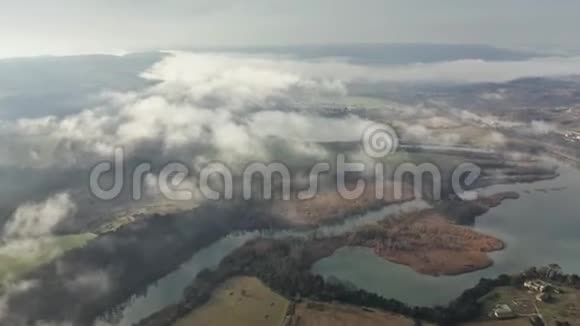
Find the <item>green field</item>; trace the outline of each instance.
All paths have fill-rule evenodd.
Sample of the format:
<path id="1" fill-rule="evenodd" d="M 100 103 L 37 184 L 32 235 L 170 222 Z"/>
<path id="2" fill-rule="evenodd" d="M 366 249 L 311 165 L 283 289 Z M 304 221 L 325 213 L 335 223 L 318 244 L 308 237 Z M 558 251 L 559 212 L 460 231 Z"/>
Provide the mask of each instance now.
<path id="1" fill-rule="evenodd" d="M 15 240 L 0 246 L 0 288 L 7 283 L 18 279 L 21 275 L 53 260 L 69 250 L 83 246 L 88 242 L 97 236 L 89 232 L 83 234 L 47 237 L 33 239 Z"/>
<path id="2" fill-rule="evenodd" d="M 515 313 L 519 315 L 530 315 L 536 313 L 534 295 L 528 293 L 524 290 L 519 289 L 509 286 L 499 287 L 495 289 L 487 295 L 480 299 L 483 304 L 483 312 L 486 314 L 492 310 L 496 304 L 508 304 Z"/>
<path id="3" fill-rule="evenodd" d="M 225 283 L 216 290 L 207 304 L 195 310 L 187 316 L 175 324 L 175 326 L 228 326 L 232 325 L 241 326 L 263 326 L 282 325 L 284 320 L 289 303 L 285 298 L 273 292 L 258 279 L 249 277 L 238 277 L 230 280 Z"/>

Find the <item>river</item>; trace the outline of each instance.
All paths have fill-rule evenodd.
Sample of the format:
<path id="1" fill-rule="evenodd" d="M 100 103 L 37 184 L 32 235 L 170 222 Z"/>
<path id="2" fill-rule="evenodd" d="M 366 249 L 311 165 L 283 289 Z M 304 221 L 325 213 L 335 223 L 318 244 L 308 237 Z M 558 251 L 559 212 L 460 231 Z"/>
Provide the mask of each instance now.
<path id="1" fill-rule="evenodd" d="M 94 326 L 129 326 L 160 310 L 169 305 L 178 303 L 182 298 L 183 292 L 192 282 L 198 273 L 207 268 L 212 269 L 217 267 L 221 260 L 248 241 L 260 237 L 276 238 L 293 237 L 310 237 L 315 233 L 319 236 L 330 236 L 344 234 L 360 226 L 371 224 L 392 215 L 425 209 L 430 206 L 423 201 L 417 200 L 400 204 L 390 205 L 379 210 L 369 212 L 360 216 L 354 216 L 336 224 L 320 227 L 316 229 L 302 231 L 290 230 L 254 232 L 239 232 L 230 234 L 208 247 L 199 251 L 173 272 L 147 287 L 142 295 L 136 295 L 119 307 L 121 311 L 113 317 L 109 316 L 103 316 L 96 322 Z"/>

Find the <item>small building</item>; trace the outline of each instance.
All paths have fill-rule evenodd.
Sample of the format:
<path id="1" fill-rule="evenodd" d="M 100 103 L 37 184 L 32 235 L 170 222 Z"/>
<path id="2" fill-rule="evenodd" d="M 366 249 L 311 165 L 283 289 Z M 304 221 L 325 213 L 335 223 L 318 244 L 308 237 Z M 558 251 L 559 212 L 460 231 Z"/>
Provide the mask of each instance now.
<path id="1" fill-rule="evenodd" d="M 534 280 L 532 281 L 527 281 L 524 283 L 524 287 L 530 290 L 541 293 L 546 292 L 550 289 L 550 285 L 543 281 L 539 280 Z"/>
<path id="2" fill-rule="evenodd" d="M 498 319 L 509 319 L 514 318 L 517 316 L 516 315 L 510 307 L 506 304 L 499 304 L 497 305 L 496 305 L 491 314 L 494 317 Z"/>

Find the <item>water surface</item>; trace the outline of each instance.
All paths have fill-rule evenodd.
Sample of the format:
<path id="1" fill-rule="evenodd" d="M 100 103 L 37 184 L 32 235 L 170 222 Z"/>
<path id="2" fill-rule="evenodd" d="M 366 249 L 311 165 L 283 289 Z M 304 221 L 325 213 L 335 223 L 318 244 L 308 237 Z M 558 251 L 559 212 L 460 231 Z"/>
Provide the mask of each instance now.
<path id="1" fill-rule="evenodd" d="M 466 289 L 472 287 L 483 277 L 493 278 L 502 273 L 518 273 L 530 267 L 557 263 L 561 265 L 567 273 L 580 273 L 580 213 L 580 171 L 566 166 L 560 166 L 560 178 L 529 184 L 517 184 L 493 186 L 485 189 L 482 193 L 489 194 L 501 191 L 517 191 L 522 197 L 517 200 L 508 200 L 477 219 L 475 228 L 481 232 L 495 236 L 505 241 L 507 246 L 505 250 L 490 254 L 495 264 L 487 269 L 457 276 L 449 276 L 435 277 L 418 274 L 409 267 L 392 263 L 375 255 L 370 248 L 348 247 L 337 251 L 334 255 L 320 261 L 313 266 L 313 272 L 327 277 L 332 276 L 366 290 L 413 305 L 442 305 L 457 297 Z"/>

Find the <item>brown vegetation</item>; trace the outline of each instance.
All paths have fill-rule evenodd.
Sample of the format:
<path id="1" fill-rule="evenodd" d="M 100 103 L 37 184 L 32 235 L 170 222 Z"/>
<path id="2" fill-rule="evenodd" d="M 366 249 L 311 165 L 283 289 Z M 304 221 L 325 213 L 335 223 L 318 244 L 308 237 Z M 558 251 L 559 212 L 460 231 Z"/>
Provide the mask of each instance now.
<path id="1" fill-rule="evenodd" d="M 351 200 L 345 199 L 336 191 L 330 191 L 320 192 L 311 199 L 303 200 L 295 199 L 287 201 L 283 200 L 278 200 L 273 202 L 271 208 L 271 214 L 295 226 L 314 226 L 330 222 L 357 214 L 361 214 L 373 209 L 377 209 L 390 204 L 403 202 L 414 199 L 411 186 L 407 184 L 402 184 L 402 197 L 397 199 L 394 193 L 395 187 L 401 187 L 397 184 L 389 183 L 385 184 L 383 196 L 377 200 L 376 186 L 370 181 L 365 188 L 364 193 L 358 198 Z M 350 190 L 356 186 L 347 186 Z"/>
<path id="2" fill-rule="evenodd" d="M 351 245 L 358 245 L 372 248 L 377 255 L 396 263 L 407 265 L 420 273 L 432 275 L 454 275 L 469 272 L 490 266 L 493 262 L 486 253 L 503 249 L 505 244 L 500 240 L 487 235 L 481 234 L 467 227 L 452 224 L 449 220 L 435 210 L 430 210 L 411 216 L 386 220 L 376 226 L 368 227 L 351 235 L 348 241 Z"/>

